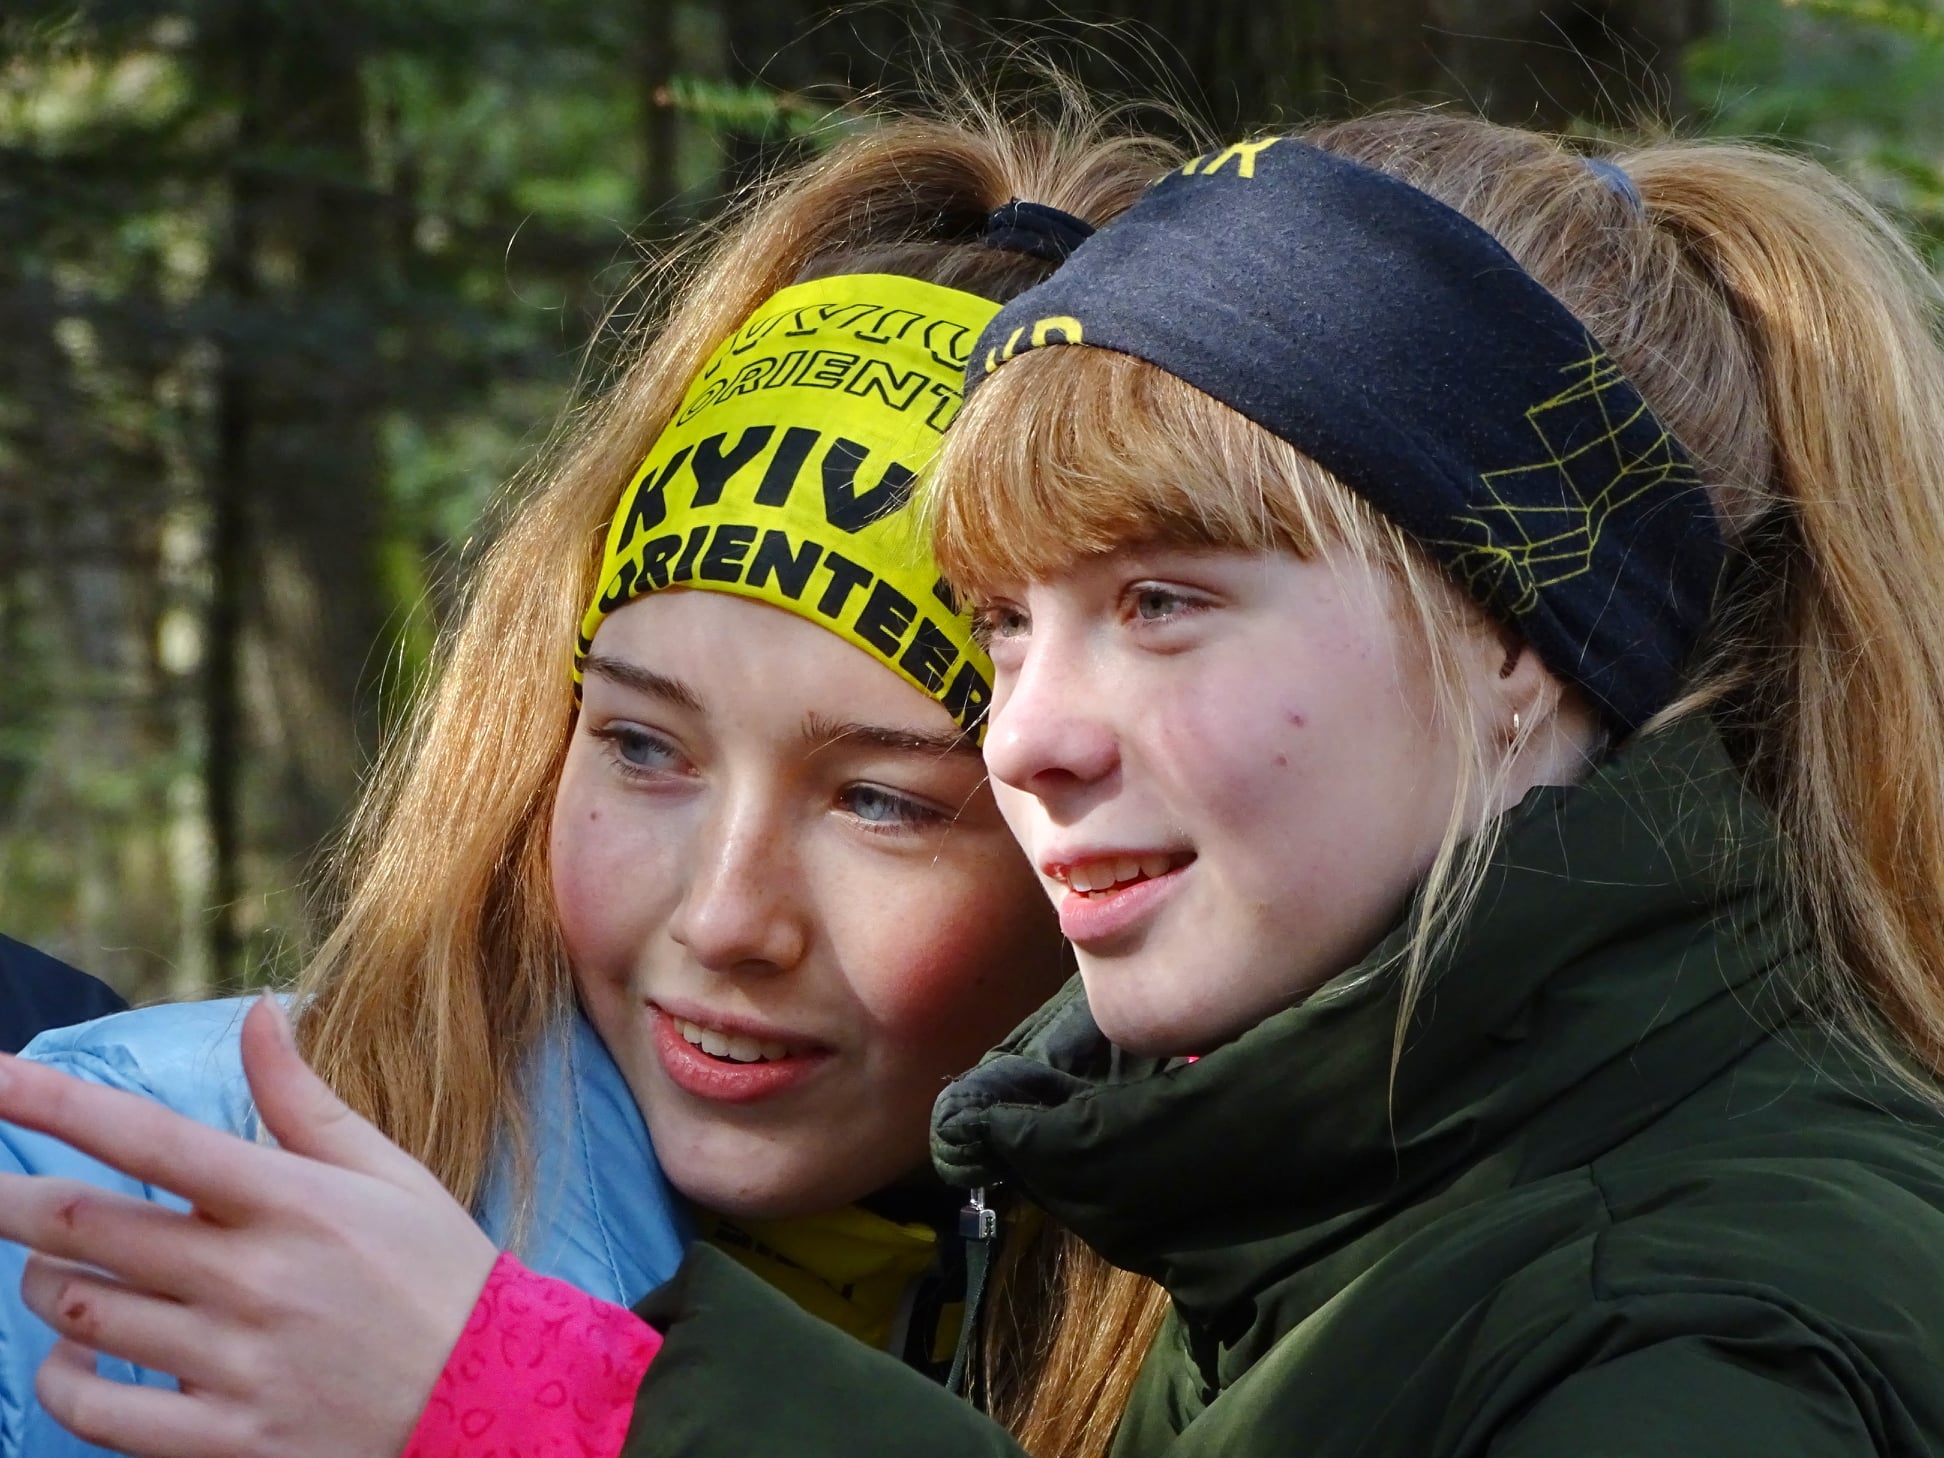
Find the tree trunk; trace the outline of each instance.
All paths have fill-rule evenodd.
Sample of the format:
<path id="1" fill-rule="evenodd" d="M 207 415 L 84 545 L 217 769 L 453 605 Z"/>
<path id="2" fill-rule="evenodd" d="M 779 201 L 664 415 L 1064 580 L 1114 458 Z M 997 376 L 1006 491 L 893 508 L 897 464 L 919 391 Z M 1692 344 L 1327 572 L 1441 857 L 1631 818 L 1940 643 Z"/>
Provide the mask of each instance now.
<path id="1" fill-rule="evenodd" d="M 283 885 L 337 826 L 376 738 L 375 673 L 384 663 L 385 603 L 379 562 L 383 479 L 377 432 L 383 368 L 371 295 L 382 292 L 387 231 L 367 191 L 360 39 L 355 14 L 242 0 L 220 56 L 234 82 L 237 128 L 231 175 L 232 215 L 224 262 L 224 318 L 212 508 L 205 786 L 217 903 L 210 948 L 219 977 L 252 981 L 258 969 L 245 943 L 264 915 L 239 900 L 243 887 L 261 883 L 245 860 L 259 855 Z M 265 770 L 244 776 L 246 742 Z"/>
<path id="2" fill-rule="evenodd" d="M 679 120 L 670 92 L 676 68 L 673 0 L 640 0 L 639 15 L 640 56 L 637 67 L 642 113 L 641 211 L 644 218 L 665 222 L 678 193 L 677 152 L 679 141 Z"/>

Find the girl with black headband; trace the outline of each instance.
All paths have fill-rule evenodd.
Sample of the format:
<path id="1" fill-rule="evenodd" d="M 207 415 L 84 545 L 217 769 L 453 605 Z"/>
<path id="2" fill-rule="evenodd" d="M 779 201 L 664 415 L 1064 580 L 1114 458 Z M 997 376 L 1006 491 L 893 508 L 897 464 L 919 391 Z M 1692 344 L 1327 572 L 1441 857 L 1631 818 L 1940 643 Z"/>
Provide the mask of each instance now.
<path id="1" fill-rule="evenodd" d="M 150 1009 L 44 1040 L 0 1073 L 1 1233 L 45 1254 L 12 1248 L 0 1312 L 0 1456 L 251 1454 L 251 1458 L 596 1452 L 621 1434 L 654 1334 L 625 1308 L 672 1272 L 683 1235 L 699 1234 L 849 1343 L 942 1378 L 963 1334 L 957 1195 L 926 1169 L 926 1124 L 935 1092 L 1057 987 L 1066 969 L 1055 922 L 994 805 L 977 751 L 992 671 L 963 604 L 939 584 L 909 494 L 959 405 L 972 344 L 992 315 L 1179 159 L 1159 143 L 1094 127 L 1075 109 L 1065 127 L 909 121 L 877 127 L 768 191 L 680 281 L 673 306 L 484 560 L 442 673 L 365 811 L 343 917 L 295 999 L 295 1039 L 273 1002 Z M 1004 1406 L 1033 1446 L 1082 1458 L 1112 1427 L 1083 1419 L 1125 1392 L 1138 1351 L 1090 1323 L 1073 1325 L 1046 1384 L 1019 1373 Z M 1022 1280 L 1002 1281 L 1009 1329 L 1034 1326 L 1061 1235 L 1043 1222 L 1021 1237 Z M 1073 1279 L 1112 1286 L 1099 1261 L 1068 1253 Z"/>
<path id="2" fill-rule="evenodd" d="M 1173 1298 L 1111 1450 L 1124 1458 L 1297 1454 L 1386 1458 L 1855 1458 L 1944 1452 L 1944 1118 L 1944 380 L 1936 287 L 1888 223 L 1814 164 L 1752 148 L 1669 143 L 1618 150 L 1594 167 L 1556 140 L 1452 116 L 1412 114 L 1253 141 L 1190 162 L 994 320 L 928 501 L 941 565 L 981 609 L 997 673 L 985 755 L 999 795 L 1078 952 L 1080 979 L 941 1096 L 933 1157 L 949 1181 L 1032 1201 Z M 937 1393 L 833 1349 L 712 1252 L 642 1307 L 665 1338 L 642 1389 L 629 1454 L 1002 1454 L 1012 1445 Z M 869 1417 L 840 1434 L 831 1415 L 869 1392 Z"/>

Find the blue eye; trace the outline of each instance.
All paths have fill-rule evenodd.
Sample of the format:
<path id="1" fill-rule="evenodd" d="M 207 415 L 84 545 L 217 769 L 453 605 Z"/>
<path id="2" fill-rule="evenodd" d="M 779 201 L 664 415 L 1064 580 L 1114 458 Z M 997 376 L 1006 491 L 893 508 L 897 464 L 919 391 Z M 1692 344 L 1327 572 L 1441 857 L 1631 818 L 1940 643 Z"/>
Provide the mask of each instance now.
<path id="1" fill-rule="evenodd" d="M 1022 609 L 1007 603 L 995 603 L 982 606 L 974 613 L 973 628 L 975 638 L 983 644 L 1025 636 L 1030 630 L 1030 620 Z"/>
<path id="2" fill-rule="evenodd" d="M 1184 596 L 1170 589 L 1154 586 L 1143 586 L 1132 589 L 1131 600 L 1133 615 L 1141 621 L 1160 621 L 1176 615 L 1190 605 Z"/>
<path id="3" fill-rule="evenodd" d="M 859 820 L 875 829 L 911 828 L 941 821 L 948 817 L 931 807 L 880 786 L 861 784 L 847 787 L 839 796 L 842 807 Z"/>
<path id="4" fill-rule="evenodd" d="M 632 774 L 663 773 L 679 770 L 683 765 L 683 755 L 677 747 L 661 736 L 635 725 L 619 724 L 596 731 L 597 736 L 608 743 L 610 754 L 623 772 Z"/>

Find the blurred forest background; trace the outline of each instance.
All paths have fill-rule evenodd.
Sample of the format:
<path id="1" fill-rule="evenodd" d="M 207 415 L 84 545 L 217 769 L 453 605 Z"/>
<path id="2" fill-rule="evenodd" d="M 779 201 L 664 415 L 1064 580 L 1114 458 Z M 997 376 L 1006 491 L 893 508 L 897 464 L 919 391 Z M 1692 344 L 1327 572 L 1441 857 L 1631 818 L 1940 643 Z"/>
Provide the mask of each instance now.
<path id="1" fill-rule="evenodd" d="M 940 56 L 1003 59 L 1008 41 L 1036 38 L 1097 87 L 1181 97 L 1219 131 L 1405 99 L 1454 99 L 1506 120 L 1593 131 L 1634 122 L 1767 138 L 1813 151 L 1900 213 L 1944 265 L 1944 12 L 1931 0 L 995 0 L 949 8 L 922 0 L 830 13 L 798 0 L 3 0 L 0 20 L 0 930 L 43 945 L 145 999 L 249 984 L 288 973 L 304 947 L 315 854 L 341 822 L 382 732 L 412 689 L 485 507 L 540 444 L 574 390 L 598 382 L 611 341 L 602 322 L 653 254 L 763 169 L 867 121 L 860 97 L 907 86 Z"/>

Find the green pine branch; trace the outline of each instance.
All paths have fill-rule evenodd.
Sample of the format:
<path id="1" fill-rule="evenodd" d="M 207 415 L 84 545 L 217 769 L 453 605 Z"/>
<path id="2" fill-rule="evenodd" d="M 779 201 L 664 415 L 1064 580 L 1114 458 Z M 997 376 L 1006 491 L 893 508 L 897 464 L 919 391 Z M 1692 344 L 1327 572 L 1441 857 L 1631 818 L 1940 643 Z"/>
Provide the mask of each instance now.
<path id="1" fill-rule="evenodd" d="M 756 84 L 742 84 L 687 75 L 675 77 L 653 93 L 654 105 L 669 108 L 713 130 L 748 135 L 788 137 L 809 133 L 826 120 L 832 108 L 800 95 Z"/>
<path id="2" fill-rule="evenodd" d="M 1885 28 L 1933 42 L 1944 42 L 1944 12 L 1932 6 L 1906 3 L 1901 0 L 1782 0 L 1785 5 L 1819 14 L 1852 20 Z"/>

